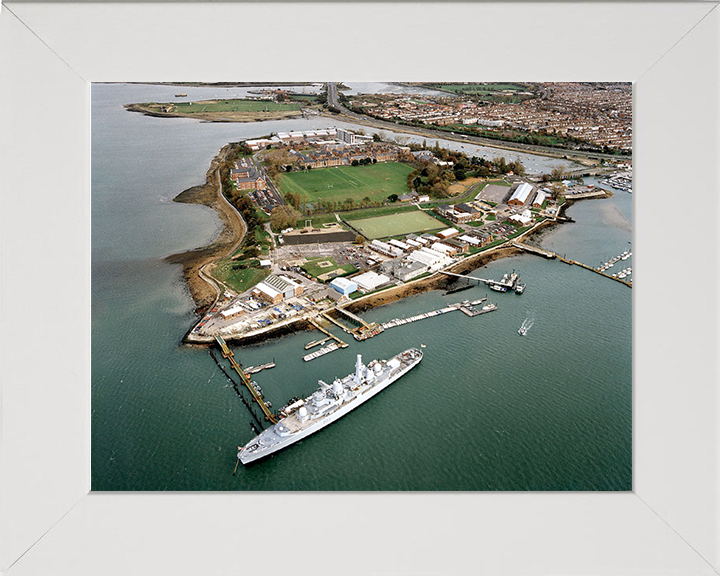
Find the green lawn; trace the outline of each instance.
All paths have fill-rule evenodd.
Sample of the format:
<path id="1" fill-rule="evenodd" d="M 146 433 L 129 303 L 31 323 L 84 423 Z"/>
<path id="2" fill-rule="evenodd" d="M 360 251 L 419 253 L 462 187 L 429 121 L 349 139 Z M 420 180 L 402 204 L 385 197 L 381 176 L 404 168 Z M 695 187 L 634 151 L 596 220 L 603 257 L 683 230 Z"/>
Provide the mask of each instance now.
<path id="1" fill-rule="evenodd" d="M 423 211 L 417 210 L 410 212 L 406 212 L 352 221 L 352 226 L 359 230 L 366 237 L 372 239 L 378 239 L 405 235 L 411 233 L 419 233 L 447 228 L 446 225 Z"/>
<path id="2" fill-rule="evenodd" d="M 269 269 L 249 268 L 245 268 L 243 263 L 230 260 L 220 260 L 213 272 L 213 276 L 222 282 L 230 286 L 238 292 L 244 292 L 263 280 L 269 275 Z"/>
<path id="3" fill-rule="evenodd" d="M 331 257 L 316 257 L 310 259 L 300 267 L 315 278 L 334 271 L 333 277 L 342 276 L 356 272 L 357 268 L 351 264 L 342 266 L 338 266 L 335 260 Z M 342 270 L 342 272 L 338 272 L 338 268 Z"/>
<path id="4" fill-rule="evenodd" d="M 408 192 L 406 180 L 413 168 L 401 163 L 389 162 L 362 166 L 343 166 L 280 174 L 277 180 L 277 184 L 282 193 L 291 192 L 299 193 L 307 202 L 326 201 L 344 202 L 348 198 L 352 198 L 357 205 L 367 196 L 372 201 L 380 201 L 392 194 L 402 195 Z"/>
<path id="5" fill-rule="evenodd" d="M 261 101 L 233 99 L 208 102 L 182 102 L 174 103 L 177 109 L 174 111 L 185 113 L 212 112 L 243 111 L 253 112 L 260 111 L 300 111 L 299 105 L 294 103 L 280 103 L 269 101 Z"/>

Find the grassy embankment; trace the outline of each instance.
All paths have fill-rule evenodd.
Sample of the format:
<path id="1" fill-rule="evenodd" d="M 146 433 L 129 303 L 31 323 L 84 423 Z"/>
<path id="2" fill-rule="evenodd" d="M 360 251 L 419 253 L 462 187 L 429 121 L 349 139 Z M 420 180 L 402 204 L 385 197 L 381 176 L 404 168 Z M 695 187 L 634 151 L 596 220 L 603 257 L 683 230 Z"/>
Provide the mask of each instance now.
<path id="1" fill-rule="evenodd" d="M 260 100 L 230 99 L 232 100 L 208 100 L 193 102 L 180 102 L 160 103 L 154 102 L 125 105 L 128 110 L 156 116 L 179 117 L 186 117 L 212 121 L 226 121 L 247 122 L 288 118 L 302 115 L 299 103 L 284 103 Z"/>

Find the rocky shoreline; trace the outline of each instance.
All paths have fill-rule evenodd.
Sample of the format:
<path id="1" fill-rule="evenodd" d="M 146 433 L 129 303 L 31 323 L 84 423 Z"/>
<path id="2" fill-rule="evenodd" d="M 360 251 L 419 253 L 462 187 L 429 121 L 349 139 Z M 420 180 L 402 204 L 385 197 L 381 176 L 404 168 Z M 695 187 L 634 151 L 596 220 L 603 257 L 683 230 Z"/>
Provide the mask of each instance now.
<path id="1" fill-rule="evenodd" d="M 212 279 L 209 274 L 216 260 L 230 256 L 243 241 L 246 230 L 245 223 L 240 215 L 227 201 L 222 194 L 222 186 L 220 180 L 220 170 L 234 152 L 234 144 L 228 144 L 222 148 L 218 155 L 211 162 L 210 167 L 206 173 L 206 183 L 192 187 L 180 193 L 173 201 L 183 203 L 205 205 L 215 210 L 223 223 L 223 228 L 218 237 L 207 246 L 168 256 L 165 261 L 172 264 L 182 264 L 185 280 L 196 307 L 196 313 L 202 316 L 215 302 L 223 289 L 221 285 Z"/>

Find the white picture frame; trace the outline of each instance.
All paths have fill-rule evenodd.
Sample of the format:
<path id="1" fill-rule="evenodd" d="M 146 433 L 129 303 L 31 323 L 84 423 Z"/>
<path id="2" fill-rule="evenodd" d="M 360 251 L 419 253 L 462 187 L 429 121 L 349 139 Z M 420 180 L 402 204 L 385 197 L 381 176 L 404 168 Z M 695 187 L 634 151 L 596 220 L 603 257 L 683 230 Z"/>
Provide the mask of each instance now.
<path id="1" fill-rule="evenodd" d="M 720 14 L 717 2 L 601 3 L 266 3 L 92 4 L 7 2 L 0 13 L 0 278 L 1 364 L 0 570 L 10 575 L 239 574 L 280 568 L 298 574 L 629 574 L 701 576 L 720 573 L 720 436 L 718 428 L 718 243 L 714 219 L 718 213 Z M 634 81 L 634 358 L 633 493 L 90 493 L 90 82 L 114 81 L 343 80 L 352 80 L 555 80 Z M 295 58 L 282 41 L 303 28 L 323 31 L 344 50 L 318 45 L 314 58 Z M 689 230 L 668 230 L 664 223 L 675 209 Z M 217 56 L 238 48 L 238 68 Z M 45 279 L 63 278 L 49 284 L 35 281 L 40 256 Z M 255 58 L 246 46 L 265 41 Z M 683 282 L 697 282 L 691 298 Z"/>

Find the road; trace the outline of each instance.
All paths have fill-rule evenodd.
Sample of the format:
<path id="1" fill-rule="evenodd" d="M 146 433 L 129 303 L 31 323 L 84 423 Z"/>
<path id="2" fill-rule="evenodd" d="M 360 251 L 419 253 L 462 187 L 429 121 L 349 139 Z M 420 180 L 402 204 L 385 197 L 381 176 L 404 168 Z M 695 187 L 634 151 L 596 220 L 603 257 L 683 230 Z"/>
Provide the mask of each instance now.
<path id="1" fill-rule="evenodd" d="M 600 159 L 629 160 L 632 156 L 603 154 L 553 148 L 535 145 L 505 142 L 474 136 L 459 136 L 448 132 L 398 124 L 384 121 L 350 111 L 341 104 L 338 96 L 337 83 L 328 82 L 328 106 L 333 107 L 340 111 L 338 115 L 343 119 L 376 128 L 394 131 L 400 131 L 432 138 L 450 140 L 462 143 L 467 143 L 517 152 L 537 154 L 558 158 L 577 159 Z"/>

